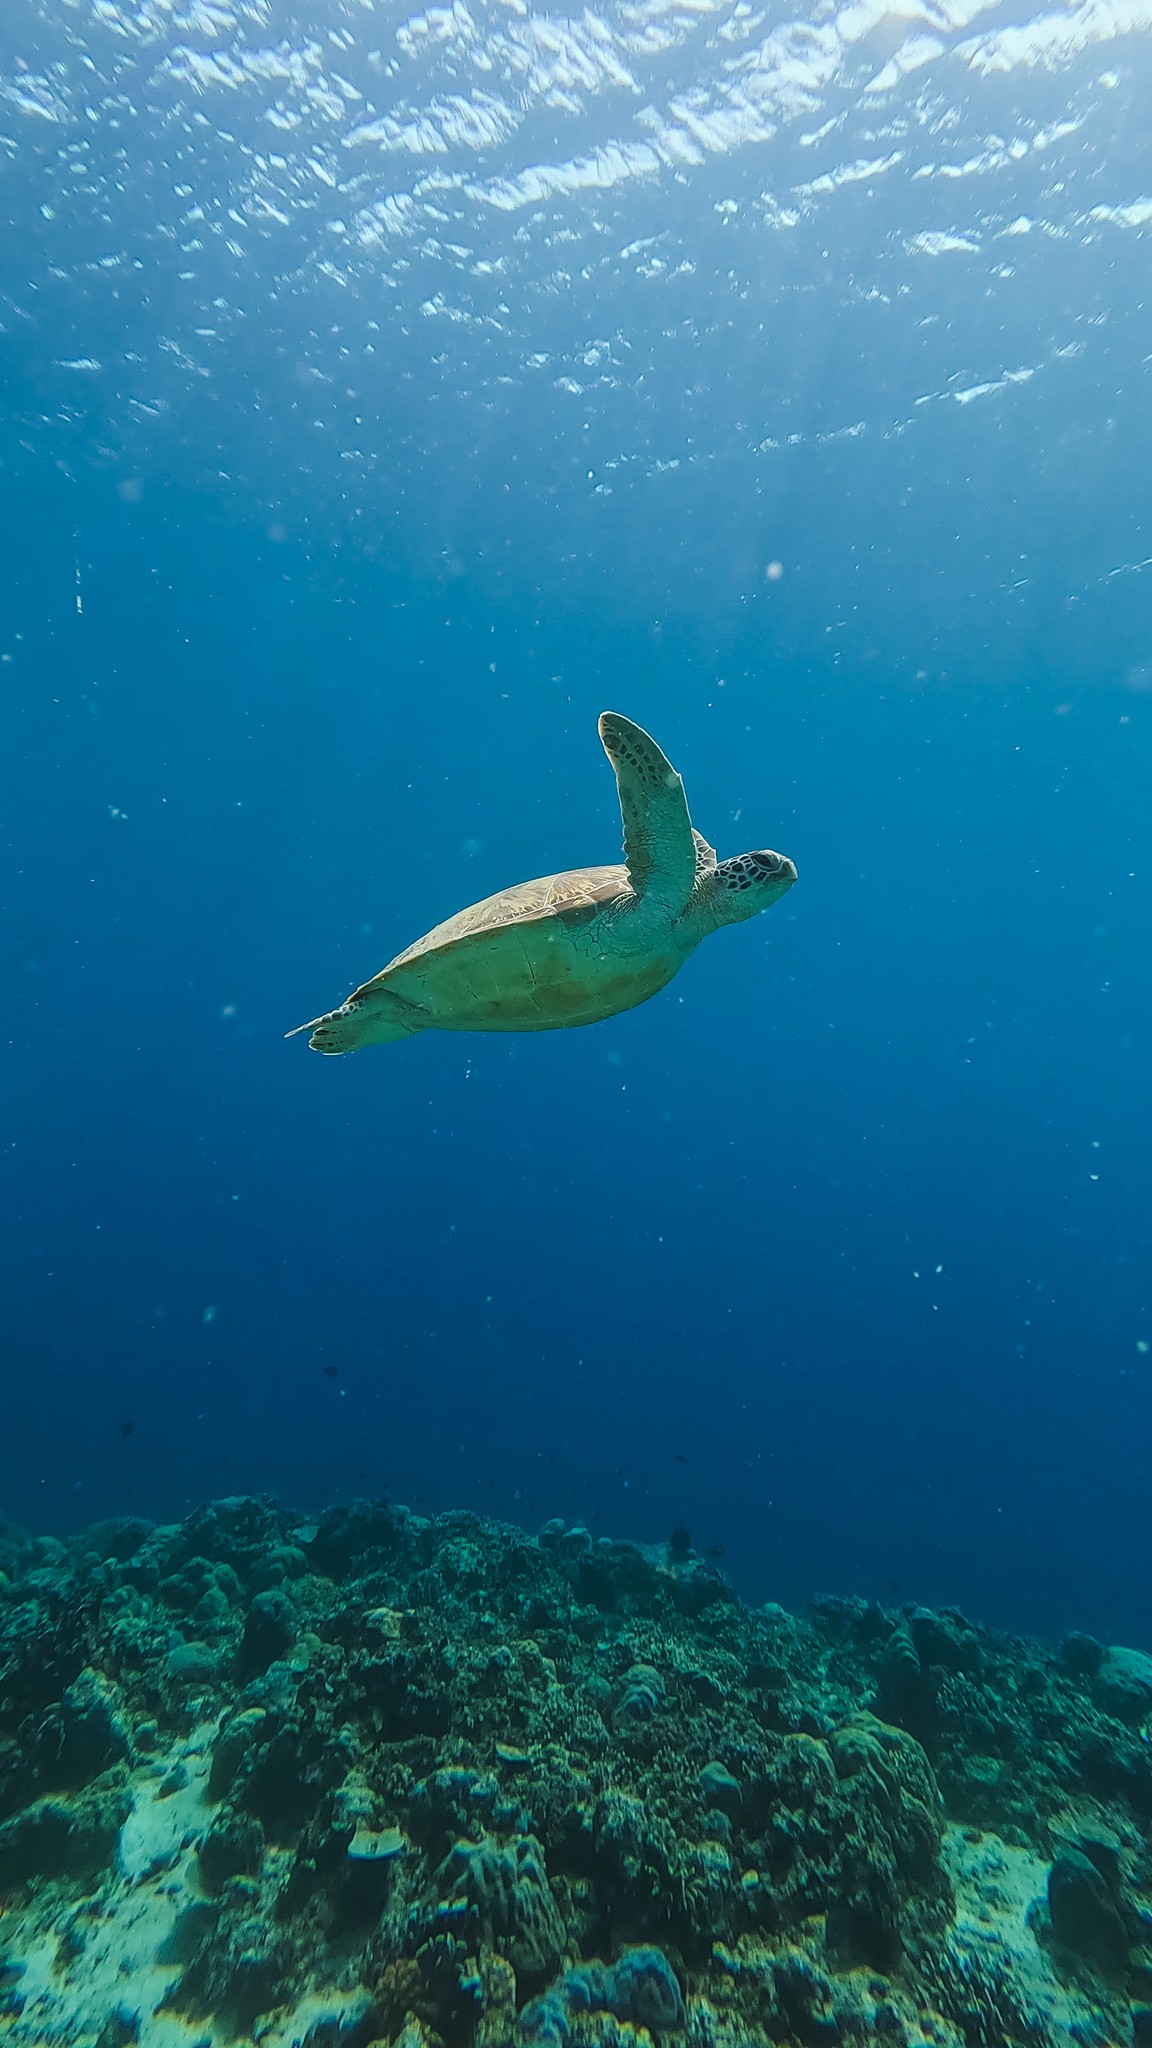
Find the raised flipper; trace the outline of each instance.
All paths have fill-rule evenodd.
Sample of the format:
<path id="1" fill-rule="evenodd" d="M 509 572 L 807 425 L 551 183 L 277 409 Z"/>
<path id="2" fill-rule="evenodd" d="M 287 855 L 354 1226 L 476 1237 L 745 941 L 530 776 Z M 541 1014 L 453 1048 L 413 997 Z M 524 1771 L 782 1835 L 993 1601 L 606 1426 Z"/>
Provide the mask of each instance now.
<path id="1" fill-rule="evenodd" d="M 654 740 L 643 729 L 618 713 L 604 712 L 599 719 L 599 735 L 615 771 L 624 829 L 624 852 L 631 885 L 640 901 L 675 917 L 685 909 L 696 881 L 698 853 L 682 781 Z"/>

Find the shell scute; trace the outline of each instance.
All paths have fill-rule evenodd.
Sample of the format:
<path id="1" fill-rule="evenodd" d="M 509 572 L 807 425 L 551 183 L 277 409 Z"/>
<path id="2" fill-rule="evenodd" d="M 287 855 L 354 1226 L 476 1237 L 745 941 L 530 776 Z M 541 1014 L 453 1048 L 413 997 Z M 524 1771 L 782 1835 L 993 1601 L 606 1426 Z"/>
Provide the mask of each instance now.
<path id="1" fill-rule="evenodd" d="M 439 924 L 399 954 L 382 970 L 385 974 L 468 942 L 482 933 L 555 920 L 567 928 L 591 922 L 606 905 L 630 895 L 627 871 L 623 865 L 577 869 L 513 886 L 477 902 Z"/>

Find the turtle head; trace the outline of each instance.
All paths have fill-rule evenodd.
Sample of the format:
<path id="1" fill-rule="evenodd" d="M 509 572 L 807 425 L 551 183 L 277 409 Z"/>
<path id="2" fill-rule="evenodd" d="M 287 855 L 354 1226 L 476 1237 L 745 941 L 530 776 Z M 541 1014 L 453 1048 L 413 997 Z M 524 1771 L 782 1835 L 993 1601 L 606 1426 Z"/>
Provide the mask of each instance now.
<path id="1" fill-rule="evenodd" d="M 710 906 L 717 926 L 743 921 L 768 908 L 788 891 L 797 878 L 796 868 L 788 857 L 771 850 L 757 850 L 728 859 L 718 865 L 709 879 Z"/>

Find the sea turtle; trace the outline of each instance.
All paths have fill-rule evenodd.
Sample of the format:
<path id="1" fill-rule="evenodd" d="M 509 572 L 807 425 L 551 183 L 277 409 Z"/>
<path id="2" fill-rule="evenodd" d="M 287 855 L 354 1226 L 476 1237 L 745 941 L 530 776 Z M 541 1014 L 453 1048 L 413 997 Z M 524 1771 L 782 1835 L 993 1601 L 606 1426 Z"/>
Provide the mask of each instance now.
<path id="1" fill-rule="evenodd" d="M 718 863 L 714 850 L 692 826 L 681 780 L 651 736 L 620 713 L 604 712 L 599 719 L 599 735 L 615 771 L 624 828 L 625 864 L 581 868 L 516 885 L 455 914 L 401 953 L 338 1008 L 296 1030 L 309 1032 L 312 1049 L 334 1055 L 400 1039 L 428 1028 L 457 1031 L 538 1031 L 592 1023 L 645 1002 L 669 982 L 701 939 L 720 926 L 745 920 L 777 901 L 797 878 L 792 860 L 773 851 L 753 851 Z"/>

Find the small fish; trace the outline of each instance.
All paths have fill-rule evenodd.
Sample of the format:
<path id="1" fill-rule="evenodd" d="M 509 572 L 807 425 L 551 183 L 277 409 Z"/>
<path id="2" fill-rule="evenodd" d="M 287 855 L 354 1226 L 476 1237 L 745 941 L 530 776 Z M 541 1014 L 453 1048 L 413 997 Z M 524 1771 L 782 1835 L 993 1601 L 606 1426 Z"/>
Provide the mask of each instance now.
<path id="1" fill-rule="evenodd" d="M 339 1371 L 337 1367 L 333 1365 L 325 1365 L 322 1369 L 324 1376 L 330 1378 L 334 1379 L 339 1377 Z"/>
<path id="2" fill-rule="evenodd" d="M 134 1420 L 130 1419 L 121 1420 L 120 1429 L 122 1439 L 126 1439 L 132 1436 L 135 1427 Z"/>
<path id="3" fill-rule="evenodd" d="M 675 1460 L 678 1464 L 685 1465 L 689 1462 L 688 1455 L 681 1453 L 674 1454 Z"/>

